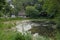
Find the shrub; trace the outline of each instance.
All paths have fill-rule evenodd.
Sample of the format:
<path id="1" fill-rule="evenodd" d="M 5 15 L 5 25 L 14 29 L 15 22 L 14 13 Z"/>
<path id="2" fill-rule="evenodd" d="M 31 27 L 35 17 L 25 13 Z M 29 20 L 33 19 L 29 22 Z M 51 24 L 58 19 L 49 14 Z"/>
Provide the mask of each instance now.
<path id="1" fill-rule="evenodd" d="M 39 12 L 36 8 L 35 10 L 35 7 L 31 6 L 27 6 L 26 9 L 26 15 L 27 15 L 32 18 L 34 18 L 38 17 Z"/>

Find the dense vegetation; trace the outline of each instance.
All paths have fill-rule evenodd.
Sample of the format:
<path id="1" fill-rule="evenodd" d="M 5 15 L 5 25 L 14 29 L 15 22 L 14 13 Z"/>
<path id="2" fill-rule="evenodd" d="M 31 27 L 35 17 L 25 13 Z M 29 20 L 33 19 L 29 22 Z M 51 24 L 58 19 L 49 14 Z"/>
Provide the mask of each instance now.
<path id="1" fill-rule="evenodd" d="M 14 5 L 15 4 L 16 7 L 19 10 L 19 9 L 21 10 L 24 9 L 26 11 L 26 13 L 30 17 L 30 14 L 31 14 L 31 16 L 34 16 L 35 17 L 36 16 L 37 17 L 38 16 L 38 17 L 42 15 L 42 18 L 44 15 L 47 16 L 49 19 L 50 17 L 52 18 L 52 17 L 57 17 L 59 15 L 60 11 L 59 10 L 60 10 L 60 6 L 59 5 L 60 3 L 59 3 L 59 0 L 29 0 L 28 2 L 27 0 L 20 0 L 20 2 L 18 2 L 19 0 L 13 0 Z M 14 3 L 15 1 L 16 3 Z M 19 6 L 20 6 L 20 9 Z M 32 10 L 34 10 L 32 11 Z M 37 14 L 37 15 L 36 15 Z M 34 15 L 35 15 L 35 16 Z"/>
<path id="2" fill-rule="evenodd" d="M 41 20 L 45 19 L 49 20 L 53 21 L 52 20 L 56 22 L 57 25 L 55 37 L 55 40 L 60 40 L 60 0 L 12 0 L 7 2 L 7 0 L 0 0 L 0 40 L 32 40 L 32 34 L 28 34 L 27 32 L 27 35 L 22 35 L 22 34 L 15 31 L 9 30 L 12 28 L 10 27 L 17 25 L 15 23 L 11 24 L 13 23 L 9 23 L 7 24 L 3 22 L 7 21 L 18 20 L 16 19 L 20 20 L 23 18 L 17 18 L 19 17 L 14 18 L 10 18 L 12 14 L 13 15 L 19 16 L 18 15 L 18 13 L 22 10 L 23 11 L 24 10 L 27 17 L 27 18 L 38 18 L 39 20 L 43 19 Z M 40 40 L 49 40 L 49 38 L 45 37 L 43 38 L 45 39 L 41 38 L 43 39 L 40 38 L 40 36 L 35 40 L 39 40 L 42 39 Z M 6 18 L 6 16 L 7 16 L 7 17 Z M 8 17 L 9 17 L 9 18 L 8 19 Z M 51 20 L 51 18 L 52 18 L 52 19 Z M 32 19 L 32 20 L 33 20 L 34 19 Z M 38 20 L 37 19 L 37 21 L 38 21 Z M 7 30 L 6 31 L 6 29 L 7 29 Z"/>
<path id="3" fill-rule="evenodd" d="M 4 0 L 4 2 L 2 1 L 0 1 L 1 5 L 0 6 L 0 12 L 1 10 L 0 16 L 6 15 L 11 16 L 9 15 L 15 14 L 17 16 L 20 11 L 21 10 L 25 10 L 26 11 L 26 15 L 30 17 L 41 17 L 40 16 L 44 17 L 42 16 L 50 18 L 57 17 L 60 15 L 59 12 L 60 14 L 60 5 L 59 0 L 28 0 L 30 1 L 26 0 L 12 0 L 9 2 L 7 2 Z M 14 7 L 11 6 L 13 5 Z M 11 3 L 12 5 L 10 5 Z M 8 12 L 7 13 L 7 11 L 8 11 Z M 32 16 L 30 16 L 30 15 L 31 15 Z"/>

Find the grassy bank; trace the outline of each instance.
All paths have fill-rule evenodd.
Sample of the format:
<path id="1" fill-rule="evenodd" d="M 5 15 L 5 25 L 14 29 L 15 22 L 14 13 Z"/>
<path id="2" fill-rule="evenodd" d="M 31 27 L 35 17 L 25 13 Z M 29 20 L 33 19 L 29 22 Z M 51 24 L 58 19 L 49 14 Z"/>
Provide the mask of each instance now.
<path id="1" fill-rule="evenodd" d="M 10 29 L 11 29 L 11 27 L 15 26 L 15 24 L 9 23 L 6 24 L 1 22 L 0 25 L 0 29 L 7 29 L 5 30 Z"/>
<path id="2" fill-rule="evenodd" d="M 18 18 L 19 19 L 15 18 L 11 18 L 7 19 L 3 18 L 1 19 L 0 20 L 0 40 L 52 40 L 54 39 L 50 39 L 50 38 L 45 36 L 41 37 L 40 35 L 33 38 L 32 34 L 28 33 L 26 35 L 24 34 L 23 36 L 23 34 L 16 31 L 11 30 L 7 30 L 10 29 L 17 24 L 14 24 L 17 22 L 14 20 L 19 20 L 19 21 L 24 19 Z M 51 20 L 57 22 L 55 21 L 59 22 L 58 21 L 57 19 L 53 20 L 55 19 L 26 19 L 28 20 L 32 20 L 36 21 L 39 20 L 37 21 L 41 20 L 45 20 L 45 21 L 49 20 L 50 21 Z M 55 35 L 56 33 L 55 38 L 54 40 L 60 40 L 60 32 L 58 31 L 56 31 Z M 6 23 L 7 21 L 8 23 Z M 5 21 L 6 21 L 6 22 L 5 23 Z M 8 21 L 9 21 L 10 22 L 8 22 Z"/>
<path id="3" fill-rule="evenodd" d="M 26 18 L 15 17 L 17 18 L 0 18 L 0 21 L 5 22 L 3 21 L 7 21 L 18 20 L 24 20 Z"/>
<path id="4" fill-rule="evenodd" d="M 0 40 L 51 40 L 51 39 L 47 37 L 43 37 L 39 36 L 33 38 L 32 34 L 28 33 L 26 34 L 22 34 L 18 32 L 14 31 L 16 32 L 12 31 L 6 31 L 2 30 L 4 31 L 0 31 Z"/>

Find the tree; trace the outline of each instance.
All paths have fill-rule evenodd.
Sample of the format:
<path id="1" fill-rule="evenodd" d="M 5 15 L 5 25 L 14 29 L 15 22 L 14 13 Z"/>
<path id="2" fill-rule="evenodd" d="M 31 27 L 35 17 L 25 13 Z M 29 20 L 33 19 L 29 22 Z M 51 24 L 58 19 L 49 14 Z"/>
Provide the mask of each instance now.
<path id="1" fill-rule="evenodd" d="M 6 1 L 4 0 L 0 0 L 0 16 L 3 16 L 3 10 L 6 4 Z"/>
<path id="2" fill-rule="evenodd" d="M 12 4 L 13 4 L 16 10 L 20 11 L 22 8 L 22 2 L 19 1 L 21 0 L 12 0 Z"/>
<path id="3" fill-rule="evenodd" d="M 60 4 L 58 0 L 45 0 L 44 2 L 43 9 L 44 11 L 45 9 L 50 16 L 53 15 L 51 16 L 55 15 L 59 15 L 60 11 L 59 13 L 60 7 L 60 5 L 58 4 Z"/>
<path id="4" fill-rule="evenodd" d="M 31 6 L 27 6 L 26 9 L 26 15 L 27 15 L 32 18 L 34 18 L 38 17 L 39 13 L 40 12 L 36 9 L 34 8 L 36 7 Z"/>
<path id="5" fill-rule="evenodd" d="M 42 11 L 42 5 L 40 4 L 35 4 L 35 8 L 40 12 Z"/>
<path id="6" fill-rule="evenodd" d="M 0 0 L 0 10 L 2 10 L 2 9 L 5 5 L 6 4 L 5 0 Z"/>
<path id="7" fill-rule="evenodd" d="M 8 16 L 10 15 L 12 10 L 10 9 L 12 8 L 9 4 L 9 3 L 5 1 L 7 0 L 0 0 L 0 17 L 5 15 Z"/>

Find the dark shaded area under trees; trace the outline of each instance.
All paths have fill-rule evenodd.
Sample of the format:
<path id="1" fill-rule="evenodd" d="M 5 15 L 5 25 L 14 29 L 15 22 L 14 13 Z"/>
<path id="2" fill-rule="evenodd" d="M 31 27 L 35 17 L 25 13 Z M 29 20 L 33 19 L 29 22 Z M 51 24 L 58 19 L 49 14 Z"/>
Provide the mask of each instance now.
<path id="1" fill-rule="evenodd" d="M 0 0 L 0 16 L 6 15 L 11 16 L 13 14 L 17 16 L 18 16 L 18 14 L 21 10 L 25 10 L 26 14 L 26 16 L 33 18 L 38 18 L 42 17 L 45 18 L 43 17 L 48 18 L 54 18 L 59 16 L 60 14 L 60 7 L 59 3 L 60 5 L 59 0 L 28 0 L 30 1 L 26 0 L 12 0 L 8 3 L 4 0 Z M 9 3 L 13 4 L 14 8 L 11 7 Z"/>

